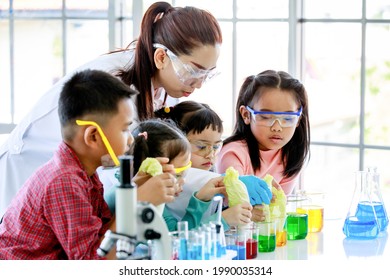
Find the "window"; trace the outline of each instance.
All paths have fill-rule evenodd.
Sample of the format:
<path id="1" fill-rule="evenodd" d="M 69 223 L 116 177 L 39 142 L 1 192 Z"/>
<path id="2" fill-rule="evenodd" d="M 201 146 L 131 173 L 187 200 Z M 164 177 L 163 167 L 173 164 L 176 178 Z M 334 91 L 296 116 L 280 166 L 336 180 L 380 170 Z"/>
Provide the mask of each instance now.
<path id="1" fill-rule="evenodd" d="M 0 133 L 9 133 L 12 129 L 53 84 L 70 70 L 74 69 L 83 63 L 111 50 L 123 46 L 122 40 L 132 36 L 123 36 L 120 27 L 128 32 L 124 27 L 127 21 L 126 17 L 120 18 L 119 12 L 115 13 L 115 6 L 109 8 L 109 3 L 120 5 L 118 1 L 98 0 L 94 1 L 58 0 L 40 0 L 30 1 L 26 0 L 12 1 L 0 0 L 0 58 L 4 67 L 0 67 L 0 127 Z"/>

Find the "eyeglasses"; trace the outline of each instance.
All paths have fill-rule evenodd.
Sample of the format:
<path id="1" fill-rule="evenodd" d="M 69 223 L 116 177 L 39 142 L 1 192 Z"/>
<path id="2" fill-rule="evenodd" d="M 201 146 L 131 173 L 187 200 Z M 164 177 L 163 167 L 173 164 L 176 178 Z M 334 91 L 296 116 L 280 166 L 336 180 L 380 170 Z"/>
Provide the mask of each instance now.
<path id="1" fill-rule="evenodd" d="M 194 153 L 200 156 L 205 157 L 211 154 L 215 155 L 216 154 L 221 150 L 223 143 L 221 142 L 214 144 L 209 144 L 202 141 L 191 141 L 190 139 L 190 143 L 195 147 L 195 149 Z"/>
<path id="2" fill-rule="evenodd" d="M 112 148 L 112 147 L 109 142 L 103 131 L 99 125 L 96 122 L 92 121 L 76 120 L 76 124 L 80 126 L 91 125 L 96 127 L 99 133 L 108 152 L 115 164 L 115 166 L 119 166 L 120 165 L 119 161 Z"/>
<path id="3" fill-rule="evenodd" d="M 251 114 L 256 124 L 258 125 L 270 127 L 273 126 L 276 120 L 278 121 L 281 127 L 292 127 L 296 125 L 302 112 L 302 107 L 296 112 L 283 112 L 261 111 L 256 111 L 251 108 L 247 105 L 246 108 Z"/>
<path id="4" fill-rule="evenodd" d="M 183 63 L 175 54 L 162 44 L 156 43 L 152 46 L 156 48 L 161 48 L 165 50 L 168 56 L 172 63 L 173 68 L 177 77 L 184 85 L 191 86 L 199 81 L 203 83 L 209 80 L 219 74 L 216 68 L 210 69 L 211 70 L 196 69 L 191 65 L 187 63 Z"/>
<path id="5" fill-rule="evenodd" d="M 185 176 L 188 170 L 192 165 L 192 163 L 190 160 L 189 163 L 185 166 L 177 168 L 174 168 L 175 174 L 176 172 L 176 177 L 178 178 L 182 177 L 186 177 Z"/>

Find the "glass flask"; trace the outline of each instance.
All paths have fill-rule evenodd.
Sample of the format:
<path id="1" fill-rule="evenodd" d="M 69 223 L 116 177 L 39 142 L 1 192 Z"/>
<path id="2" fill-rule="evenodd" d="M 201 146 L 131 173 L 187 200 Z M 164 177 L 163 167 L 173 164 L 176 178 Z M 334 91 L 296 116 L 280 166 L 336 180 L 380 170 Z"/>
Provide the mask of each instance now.
<path id="1" fill-rule="evenodd" d="M 365 239 L 372 239 L 377 237 L 381 232 L 385 232 L 387 230 L 388 222 L 388 218 L 381 194 L 379 180 L 379 175 L 375 167 L 371 167 L 364 171 L 358 171 L 356 174 L 355 189 L 347 216 L 344 222 L 343 231 L 346 236 L 350 238 Z"/>

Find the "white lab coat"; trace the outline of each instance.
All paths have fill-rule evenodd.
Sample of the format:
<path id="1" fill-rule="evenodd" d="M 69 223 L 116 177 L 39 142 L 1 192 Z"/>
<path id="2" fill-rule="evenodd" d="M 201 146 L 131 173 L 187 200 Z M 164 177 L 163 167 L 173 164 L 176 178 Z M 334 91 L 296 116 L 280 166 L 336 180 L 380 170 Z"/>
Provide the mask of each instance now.
<path id="1" fill-rule="evenodd" d="M 33 108 L 14 129 L 8 139 L 0 148 L 0 218 L 2 217 L 6 209 L 17 192 L 34 171 L 50 159 L 62 140 L 59 120 L 57 108 L 59 96 L 63 85 L 74 73 L 87 69 L 95 69 L 105 71 L 113 74 L 117 69 L 127 69 L 133 62 L 134 50 L 127 50 L 127 51 L 105 54 L 90 62 L 85 64 L 69 73 L 53 86 L 49 91 L 44 94 Z M 174 103 L 172 98 L 168 103 Z M 161 94 L 160 98 L 165 95 Z M 161 102 L 157 103 L 161 106 Z"/>

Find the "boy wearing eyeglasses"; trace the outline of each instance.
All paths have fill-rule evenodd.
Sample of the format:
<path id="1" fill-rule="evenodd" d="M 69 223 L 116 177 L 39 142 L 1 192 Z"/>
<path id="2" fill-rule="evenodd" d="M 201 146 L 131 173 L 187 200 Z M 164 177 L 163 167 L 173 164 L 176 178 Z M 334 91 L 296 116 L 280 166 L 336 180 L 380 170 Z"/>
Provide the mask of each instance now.
<path id="1" fill-rule="evenodd" d="M 232 135 L 226 139 L 216 162 L 217 171 L 223 173 L 228 167 L 233 166 L 242 175 L 255 175 L 262 178 L 267 174 L 273 175 L 275 187 L 282 188 L 286 195 L 290 194 L 297 185 L 300 173 L 309 156 L 310 132 L 308 109 L 308 98 L 304 85 L 286 72 L 280 71 L 267 70 L 258 74 L 247 77 L 241 87 L 236 105 L 236 124 Z"/>
<path id="2" fill-rule="evenodd" d="M 105 233 L 109 229 L 115 230 L 115 221 L 103 197 L 103 186 L 95 170 L 107 159 L 107 152 L 114 164 L 120 164 L 116 156 L 126 153 L 133 139 L 128 127 L 133 123 L 134 110 L 130 98 L 136 93 L 118 79 L 107 73 L 96 70 L 85 70 L 74 75 L 64 85 L 59 99 L 58 110 L 63 141 L 51 159 L 34 173 L 20 190 L 5 213 L 0 224 L 0 259 L 100 259 L 97 250 Z M 154 184 L 173 184 L 173 174 L 164 173 Z M 106 257 L 113 258 L 113 252 Z"/>

